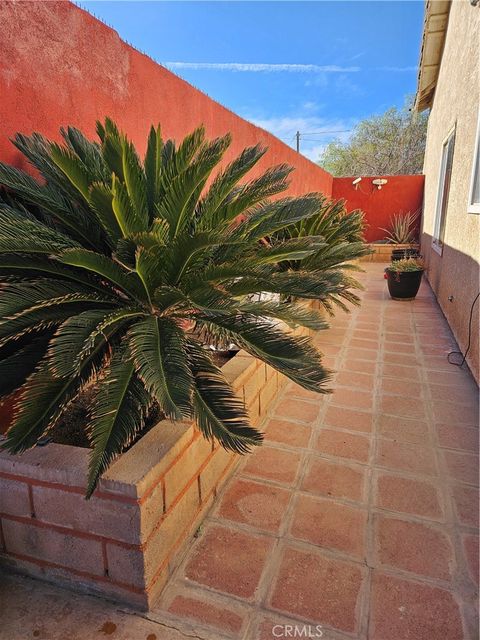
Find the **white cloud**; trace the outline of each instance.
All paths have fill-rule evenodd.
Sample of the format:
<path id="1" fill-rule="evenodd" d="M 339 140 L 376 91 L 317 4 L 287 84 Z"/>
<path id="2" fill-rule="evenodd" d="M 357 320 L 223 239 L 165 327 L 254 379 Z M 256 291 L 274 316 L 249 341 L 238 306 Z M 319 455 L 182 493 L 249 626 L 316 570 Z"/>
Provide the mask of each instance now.
<path id="1" fill-rule="evenodd" d="M 327 118 L 312 114 L 314 104 L 308 103 L 301 106 L 298 114 L 273 117 L 257 117 L 246 114 L 240 114 L 257 126 L 263 128 L 277 137 L 293 148 L 295 148 L 296 142 L 295 135 L 298 130 L 301 134 L 300 141 L 300 152 L 313 161 L 317 161 L 327 144 L 334 139 L 347 140 L 351 134 L 352 129 L 357 121 L 353 119 Z"/>
<path id="2" fill-rule="evenodd" d="M 360 71 L 360 67 L 352 66 L 343 67 L 336 65 L 296 64 L 280 64 L 258 63 L 218 63 L 196 62 L 166 62 L 160 63 L 172 70 L 213 70 L 243 72 L 282 72 L 305 73 L 352 73 Z"/>
<path id="3" fill-rule="evenodd" d="M 320 78 L 324 77 L 323 74 L 348 73 L 354 73 L 362 71 L 395 72 L 409 72 L 418 71 L 418 67 L 414 66 L 397 67 L 395 66 L 381 66 L 368 69 L 357 66 L 326 65 L 308 64 L 280 63 L 250 63 L 228 62 L 196 62 L 170 61 L 160 63 L 164 66 L 174 71 L 187 70 L 204 70 L 263 73 L 275 73 L 279 72 L 319 74 Z M 364 55 L 363 52 L 353 56 L 352 60 Z"/>
<path id="4" fill-rule="evenodd" d="M 418 66 L 408 66 L 404 67 L 388 66 L 384 66 L 382 67 L 378 67 L 373 70 L 375 71 L 392 72 L 396 73 L 397 72 L 401 73 L 404 72 L 417 72 L 418 70 Z"/>

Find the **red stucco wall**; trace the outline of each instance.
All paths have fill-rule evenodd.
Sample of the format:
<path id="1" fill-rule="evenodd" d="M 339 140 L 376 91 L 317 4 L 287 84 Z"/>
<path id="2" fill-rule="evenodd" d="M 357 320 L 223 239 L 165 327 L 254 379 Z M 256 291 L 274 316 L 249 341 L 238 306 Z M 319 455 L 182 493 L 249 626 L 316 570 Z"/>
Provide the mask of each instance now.
<path id="1" fill-rule="evenodd" d="M 290 190 L 292 194 L 319 191 L 331 196 L 332 176 L 267 132 L 252 125 L 123 42 L 116 32 L 70 2 L 14 2 L 1 0 L 0 5 L 0 23 L 2 27 L 0 44 L 0 159 L 18 165 L 22 162 L 20 155 L 8 140 L 16 131 L 27 133 L 38 131 L 51 138 L 58 138 L 58 127 L 71 124 L 94 136 L 95 121 L 109 115 L 127 132 L 143 154 L 149 124 L 161 122 L 164 137 L 181 138 L 201 123 L 205 125 L 209 138 L 232 132 L 233 142 L 227 160 L 245 147 L 259 142 L 270 149 L 251 175 L 274 164 L 287 163 L 295 167 Z"/>
<path id="2" fill-rule="evenodd" d="M 0 0 L 0 23 L 2 27 L 0 44 L 0 159 L 25 168 L 24 160 L 8 139 L 18 131 L 25 133 L 38 131 L 53 139 L 59 139 L 59 126 L 74 125 L 94 137 L 96 120 L 108 115 L 115 119 L 143 153 L 150 124 L 161 122 L 164 137 L 181 138 L 201 123 L 205 125 L 209 138 L 232 132 L 234 142 L 225 159 L 230 159 L 246 146 L 259 143 L 269 147 L 268 153 L 251 173 L 251 178 L 267 167 L 280 163 L 287 163 L 295 167 L 290 188 L 292 195 L 318 190 L 336 199 L 345 198 L 349 210 L 359 208 L 364 211 L 369 225 L 367 240 L 373 241 L 384 237 L 378 227 L 387 227 L 391 214 L 401 211 L 413 211 L 421 207 L 423 196 L 423 176 L 386 176 L 388 183 L 379 191 L 372 186 L 372 178 L 363 178 L 357 191 L 352 185 L 353 178 L 335 178 L 270 134 L 244 120 L 122 41 L 116 32 L 70 2 L 19 2 Z"/>
<path id="3" fill-rule="evenodd" d="M 363 177 L 356 189 L 352 182 L 357 177 L 334 178 L 332 194 L 335 199 L 345 198 L 347 210 L 361 209 L 365 212 L 368 225 L 366 236 L 367 241 L 372 242 L 385 238 L 385 232 L 379 228 L 389 228 L 390 217 L 395 213 L 421 210 L 423 201 L 424 175 L 407 175 L 403 176 L 383 176 Z M 386 179 L 387 183 L 379 190 L 371 181 L 378 177 Z M 418 222 L 418 229 L 420 222 L 420 216 Z"/>

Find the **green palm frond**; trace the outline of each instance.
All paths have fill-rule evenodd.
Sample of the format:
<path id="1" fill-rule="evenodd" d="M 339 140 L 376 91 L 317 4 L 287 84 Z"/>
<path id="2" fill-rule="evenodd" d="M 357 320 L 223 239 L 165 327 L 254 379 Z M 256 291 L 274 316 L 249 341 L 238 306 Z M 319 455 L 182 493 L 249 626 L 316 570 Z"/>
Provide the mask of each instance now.
<path id="1" fill-rule="evenodd" d="M 53 376 L 63 378 L 73 375 L 79 371 L 85 359 L 98 344 L 97 337 L 106 345 L 109 336 L 106 330 L 109 325 L 113 314 L 105 310 L 92 309 L 77 314 L 66 319 L 56 330 L 50 341 L 47 356 L 49 369 Z M 126 311 L 122 309 L 114 314 L 117 320 L 124 317 Z"/>
<path id="2" fill-rule="evenodd" d="M 240 453 L 246 453 L 263 441 L 263 435 L 249 424 L 248 416 L 242 401 L 236 396 L 219 368 L 214 364 L 206 351 L 194 341 L 190 340 L 188 344 L 188 349 L 194 381 L 193 403 L 196 420 L 200 430 L 208 440 L 218 440 L 225 449 Z"/>
<path id="3" fill-rule="evenodd" d="M 140 160 L 132 143 L 125 138 L 122 138 L 122 162 L 123 172 L 126 190 L 133 209 L 135 213 L 135 217 L 138 222 L 138 231 L 147 231 L 149 224 L 149 213 L 147 207 L 147 194 L 146 179 L 144 170 L 140 163 Z"/>
<path id="4" fill-rule="evenodd" d="M 303 305 L 289 303 L 281 301 L 277 302 L 269 301 L 259 301 L 257 302 L 245 302 L 238 305 L 239 311 L 258 318 L 270 318 L 279 320 L 294 328 L 297 326 L 305 327 L 316 331 L 325 329 L 329 326 L 320 312 Z"/>
<path id="5" fill-rule="evenodd" d="M 323 393 L 328 392 L 323 385 L 330 379 L 330 373 L 322 365 L 321 360 L 310 339 L 306 337 L 294 336 L 264 320 L 245 314 L 235 317 L 229 317 L 198 314 L 197 318 L 200 323 L 208 328 L 217 327 L 227 336 L 252 355 L 259 358 L 288 377 L 301 386 L 307 389 Z"/>
<path id="6" fill-rule="evenodd" d="M 221 206 L 232 194 L 239 180 L 243 178 L 257 163 L 265 153 L 266 149 L 258 145 L 247 148 L 218 175 L 209 188 L 206 194 L 199 202 L 197 208 L 198 225 L 200 229 L 209 228 L 214 228 L 219 224 L 227 222 L 231 222 L 232 216 L 235 217 L 235 212 L 234 207 L 230 208 L 224 207 L 219 211 Z"/>
<path id="7" fill-rule="evenodd" d="M 143 385 L 135 375 L 135 368 L 132 362 L 125 359 L 125 353 L 120 353 L 112 361 L 98 387 L 93 404 L 90 421 L 89 436 L 93 447 L 90 456 L 87 490 L 87 498 L 92 495 L 100 476 L 131 441 L 142 427 L 150 402 L 150 398 Z"/>
<path id="8" fill-rule="evenodd" d="M 88 172 L 84 164 L 78 156 L 71 149 L 52 143 L 51 148 L 51 157 L 60 169 L 70 181 L 84 199 L 88 201 L 89 195 L 89 189 L 90 181 Z"/>
<path id="9" fill-rule="evenodd" d="M 183 172 L 176 175 L 166 187 L 162 198 L 156 208 L 158 216 L 168 222 L 170 227 L 170 238 L 174 238 L 176 234 L 184 229 L 187 223 L 191 222 L 196 203 L 192 197 L 197 191 L 198 197 L 209 176 L 215 167 L 220 161 L 224 153 L 230 144 L 231 139 L 229 135 L 216 139 L 210 143 L 206 143 L 201 147 L 189 166 Z"/>
<path id="10" fill-rule="evenodd" d="M 141 280 L 136 272 L 127 271 L 117 262 L 101 254 L 81 248 L 62 251 L 57 258 L 61 263 L 90 271 L 100 276 L 108 282 L 111 286 L 116 287 L 140 302 L 147 301 L 146 293 Z"/>
<path id="11" fill-rule="evenodd" d="M 155 204 L 158 200 L 160 192 L 160 187 L 162 175 L 162 155 L 163 141 L 161 135 L 160 124 L 156 128 L 152 126 L 149 134 L 146 153 L 144 161 L 144 168 L 146 180 L 146 198 L 149 215 L 151 220 L 155 212 Z"/>
<path id="12" fill-rule="evenodd" d="M 5 205 L 0 204 L 0 253 L 24 253 L 51 254 L 68 248 L 77 247 L 79 244 L 64 234 L 54 230 L 36 220 L 21 213 Z"/>
<path id="13" fill-rule="evenodd" d="M 170 319 L 151 316 L 132 325 L 128 335 L 128 340 L 132 357 L 139 377 L 152 397 L 156 399 L 168 417 L 179 419 L 190 416 L 191 410 L 191 393 L 192 379 L 186 356 L 186 344 L 184 332 Z"/>
<path id="14" fill-rule="evenodd" d="M 51 336 L 51 332 L 44 332 L 33 337 L 31 341 L 23 343 L 16 341 L 0 350 L 0 396 L 6 396 L 20 387 L 33 372 L 40 361 L 45 355 Z"/>

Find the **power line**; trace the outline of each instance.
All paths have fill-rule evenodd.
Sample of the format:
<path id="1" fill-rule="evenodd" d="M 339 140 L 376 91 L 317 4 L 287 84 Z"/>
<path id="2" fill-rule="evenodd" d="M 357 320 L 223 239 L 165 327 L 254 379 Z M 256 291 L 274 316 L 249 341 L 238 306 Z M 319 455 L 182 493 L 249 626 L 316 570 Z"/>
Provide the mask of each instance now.
<path id="1" fill-rule="evenodd" d="M 322 135 L 336 133 L 340 133 L 349 132 L 352 130 L 325 130 L 327 131 L 311 132 L 305 132 L 301 133 L 302 137 L 304 135 Z"/>
<path id="2" fill-rule="evenodd" d="M 310 135 L 326 135 L 338 133 L 344 133 L 352 131 L 350 130 L 329 130 L 331 131 L 325 130 L 327 131 L 313 132 L 303 132 L 297 131 L 295 135 L 296 141 L 296 152 L 300 152 L 300 139 L 307 141 L 313 141 L 317 142 L 318 138 L 316 139 L 306 138 L 303 136 Z"/>

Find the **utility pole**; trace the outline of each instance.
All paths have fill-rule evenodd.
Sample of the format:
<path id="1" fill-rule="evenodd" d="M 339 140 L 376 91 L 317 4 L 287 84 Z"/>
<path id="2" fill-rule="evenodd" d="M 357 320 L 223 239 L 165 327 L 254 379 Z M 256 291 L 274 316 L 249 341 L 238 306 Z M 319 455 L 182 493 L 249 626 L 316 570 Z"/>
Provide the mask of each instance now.
<path id="1" fill-rule="evenodd" d="M 300 152 L 300 135 L 301 135 L 299 131 L 297 131 L 296 134 L 296 151 L 299 152 Z"/>

